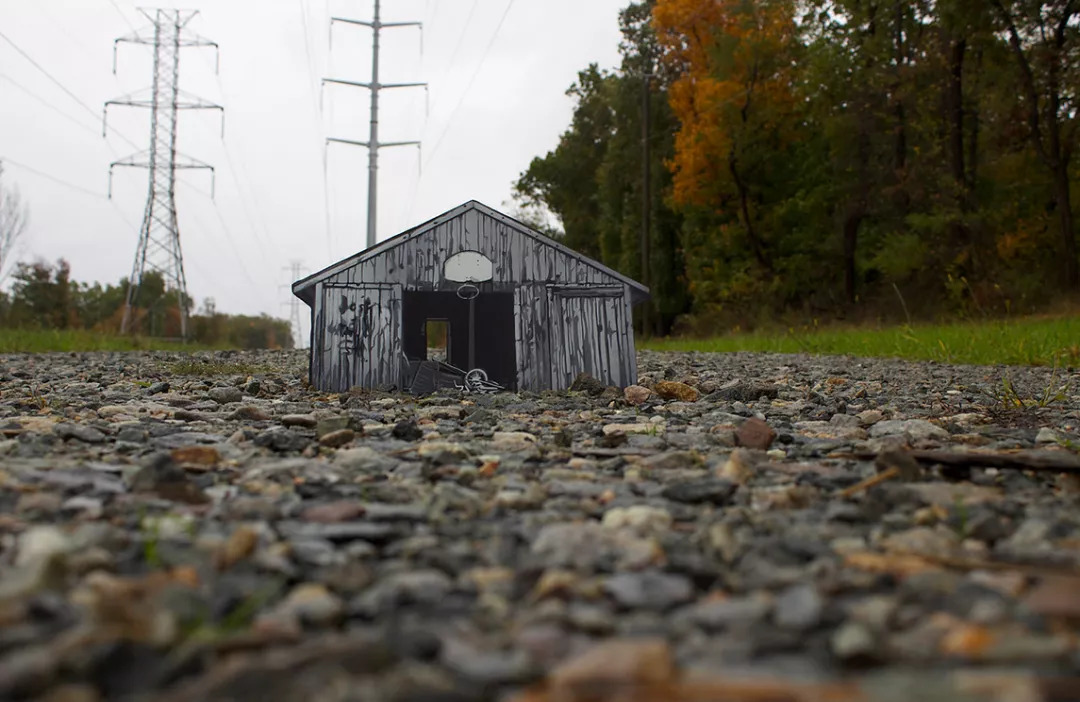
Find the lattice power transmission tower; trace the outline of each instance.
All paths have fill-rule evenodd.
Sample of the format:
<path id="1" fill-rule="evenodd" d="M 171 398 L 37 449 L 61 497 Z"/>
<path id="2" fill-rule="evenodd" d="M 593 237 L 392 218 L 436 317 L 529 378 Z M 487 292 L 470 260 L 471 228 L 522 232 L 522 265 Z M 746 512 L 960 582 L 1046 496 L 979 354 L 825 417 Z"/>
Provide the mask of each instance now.
<path id="1" fill-rule="evenodd" d="M 180 310 L 181 337 L 187 338 L 187 289 L 182 256 L 175 198 L 176 170 L 181 169 L 205 169 L 215 171 L 211 165 L 177 153 L 178 112 L 185 109 L 216 109 L 222 112 L 222 132 L 224 128 L 224 107 L 187 94 L 179 88 L 180 49 L 191 47 L 213 47 L 217 52 L 218 44 L 188 32 L 186 26 L 199 12 L 162 9 L 139 9 L 152 22 L 151 27 L 114 40 L 114 75 L 116 71 L 116 48 L 122 42 L 148 45 L 153 48 L 153 85 L 150 89 L 105 102 L 104 121 L 110 105 L 150 108 L 151 112 L 151 143 L 147 150 L 110 164 L 110 198 L 113 167 L 121 166 L 149 169 L 149 192 L 130 278 L 121 331 L 126 334 L 133 324 L 133 314 L 145 274 L 154 270 L 162 275 L 167 289 L 177 292 Z"/>
<path id="2" fill-rule="evenodd" d="M 288 301 L 282 304 L 289 305 L 290 315 L 290 325 L 294 338 L 294 348 L 305 348 L 305 340 L 303 335 L 300 299 L 291 293 L 291 287 L 294 282 L 300 279 L 303 270 L 303 265 L 301 261 L 295 259 L 290 261 L 290 267 L 283 269 L 289 271 L 289 283 L 280 287 L 289 290 Z"/>
<path id="3" fill-rule="evenodd" d="M 374 0 L 374 14 L 371 22 L 335 17 L 331 17 L 331 25 L 334 21 L 369 27 L 373 32 L 372 78 L 370 83 L 324 78 L 323 83 L 333 83 L 369 89 L 371 94 L 369 140 L 365 142 L 328 137 L 327 141 L 365 147 L 369 149 L 369 171 L 367 225 L 367 248 L 373 247 L 376 243 L 378 154 L 380 148 L 410 145 L 420 146 L 420 141 L 380 142 L 378 129 L 379 93 L 381 89 L 412 87 L 426 87 L 427 83 L 420 82 L 387 84 L 379 82 L 380 36 L 382 28 L 390 28 L 416 26 L 422 29 L 422 22 L 382 22 L 380 18 L 380 0 Z"/>

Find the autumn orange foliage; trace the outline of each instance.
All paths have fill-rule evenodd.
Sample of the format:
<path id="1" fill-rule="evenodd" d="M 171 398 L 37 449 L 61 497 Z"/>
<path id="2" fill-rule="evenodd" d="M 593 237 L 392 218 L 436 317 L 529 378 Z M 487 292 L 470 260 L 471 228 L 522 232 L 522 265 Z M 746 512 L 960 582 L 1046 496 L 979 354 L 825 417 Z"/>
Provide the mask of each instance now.
<path id="1" fill-rule="evenodd" d="M 748 142 L 764 137 L 790 137 L 783 125 L 795 101 L 791 75 L 795 66 L 790 51 L 797 41 L 791 2 L 748 2 L 744 0 L 657 0 L 652 18 L 667 63 L 679 76 L 670 87 L 670 103 L 681 125 L 676 136 L 674 159 L 669 163 L 674 176 L 673 198 L 676 204 L 718 207 L 717 195 L 730 189 L 730 181 L 739 178 L 741 152 Z"/>

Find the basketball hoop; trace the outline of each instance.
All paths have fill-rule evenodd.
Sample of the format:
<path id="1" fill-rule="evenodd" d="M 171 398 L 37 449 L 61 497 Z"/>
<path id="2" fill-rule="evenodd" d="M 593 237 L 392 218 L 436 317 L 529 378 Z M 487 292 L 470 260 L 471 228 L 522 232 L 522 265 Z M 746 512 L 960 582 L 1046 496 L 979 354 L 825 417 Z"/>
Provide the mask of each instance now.
<path id="1" fill-rule="evenodd" d="M 480 294 L 480 289 L 476 285 L 469 283 L 464 283 L 457 289 L 456 293 L 459 298 L 466 301 L 474 299 Z"/>

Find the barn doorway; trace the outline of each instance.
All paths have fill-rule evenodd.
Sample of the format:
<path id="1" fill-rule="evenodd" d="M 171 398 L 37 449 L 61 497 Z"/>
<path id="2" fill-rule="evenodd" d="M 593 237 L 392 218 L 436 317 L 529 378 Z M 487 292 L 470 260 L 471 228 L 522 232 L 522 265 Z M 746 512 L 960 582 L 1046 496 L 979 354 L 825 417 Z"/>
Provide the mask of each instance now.
<path id="1" fill-rule="evenodd" d="M 445 351 L 445 358 L 439 359 L 464 371 L 482 367 L 489 379 L 512 391 L 517 388 L 517 375 L 513 292 L 483 292 L 468 300 L 454 292 L 428 291 L 404 291 L 403 298 L 404 350 L 410 361 L 431 360 L 428 353 Z M 438 343 L 438 335 L 445 335 L 445 347 Z"/>

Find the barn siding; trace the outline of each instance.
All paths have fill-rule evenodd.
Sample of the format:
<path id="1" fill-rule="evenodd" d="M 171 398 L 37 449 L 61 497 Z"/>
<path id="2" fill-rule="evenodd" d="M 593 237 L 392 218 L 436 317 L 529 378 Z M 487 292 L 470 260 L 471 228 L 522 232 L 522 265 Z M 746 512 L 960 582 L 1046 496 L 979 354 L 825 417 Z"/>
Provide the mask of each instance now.
<path id="1" fill-rule="evenodd" d="M 395 284 L 320 284 L 319 307 L 319 343 L 313 355 L 319 358 L 318 367 L 313 362 L 313 373 L 319 387 L 335 392 L 344 392 L 354 386 L 371 387 L 387 387 L 400 384 L 400 363 L 402 355 L 401 316 L 401 288 Z"/>
<path id="2" fill-rule="evenodd" d="M 619 386 L 629 384 L 636 379 L 635 364 L 633 360 L 633 341 L 627 315 L 626 291 L 623 287 L 573 286 L 550 286 L 549 302 L 551 313 L 551 348 L 552 352 L 550 384 L 555 387 L 568 387 L 579 372 L 584 371 L 606 383 Z"/>

